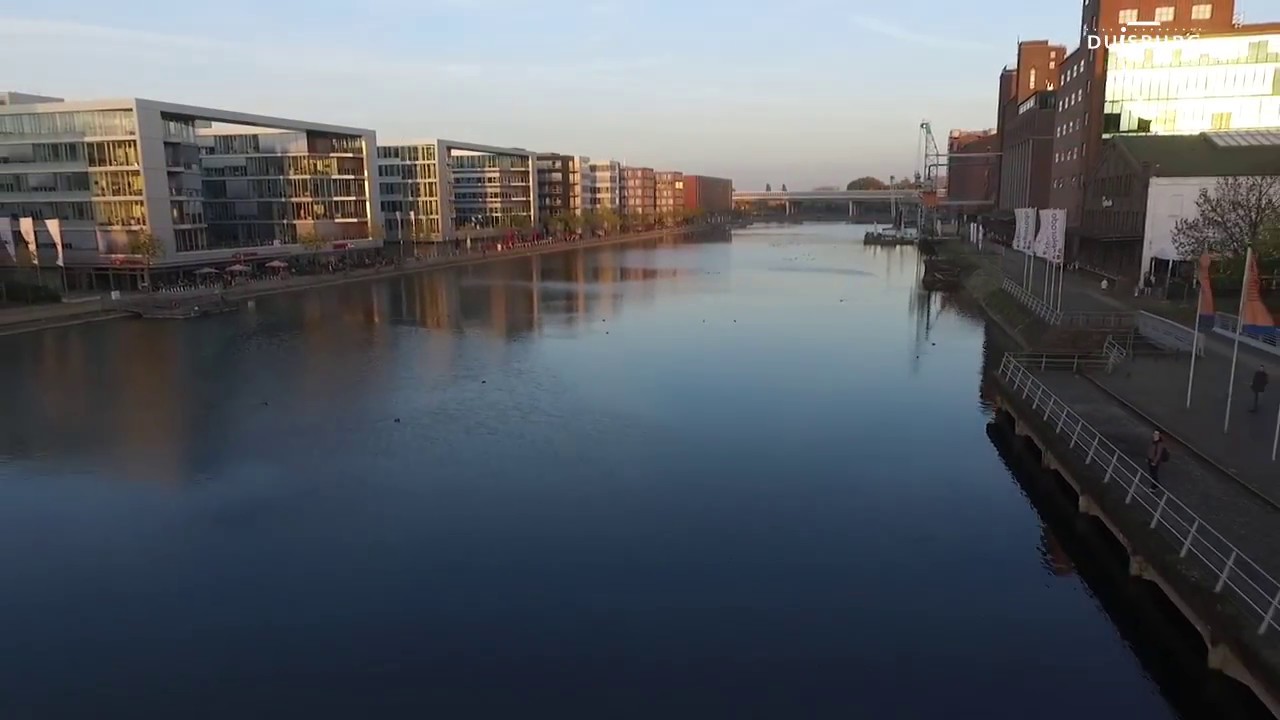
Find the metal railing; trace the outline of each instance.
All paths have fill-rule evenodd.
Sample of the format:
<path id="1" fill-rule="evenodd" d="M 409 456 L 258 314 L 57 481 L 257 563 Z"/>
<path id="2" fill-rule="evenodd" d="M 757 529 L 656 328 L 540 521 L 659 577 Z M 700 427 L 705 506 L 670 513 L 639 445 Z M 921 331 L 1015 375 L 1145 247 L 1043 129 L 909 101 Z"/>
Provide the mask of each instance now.
<path id="1" fill-rule="evenodd" d="M 1224 313 L 1216 313 L 1215 328 L 1231 335 L 1236 334 L 1239 319 L 1236 315 Z M 1246 329 L 1240 332 L 1241 336 L 1273 347 L 1280 346 L 1276 333 L 1261 333 L 1251 332 Z"/>
<path id="2" fill-rule="evenodd" d="M 1114 337 L 1109 335 L 1104 342 L 1103 353 L 1107 358 L 1106 370 L 1109 375 L 1116 366 L 1123 362 L 1129 354 L 1128 347 L 1117 342 Z M 1131 345 L 1132 339 L 1131 334 L 1128 341 Z"/>
<path id="3" fill-rule="evenodd" d="M 1108 368 L 1109 358 L 1105 353 L 1008 353 L 1005 357 L 1029 368 L 1042 371 L 1053 370 L 1069 370 L 1075 372 L 1092 368 Z"/>
<path id="4" fill-rule="evenodd" d="M 1073 312 L 1060 313 L 1062 325 L 1071 327 L 1104 330 L 1131 330 L 1138 324 L 1134 312 Z"/>
<path id="5" fill-rule="evenodd" d="M 1111 488 L 1153 530 L 1178 550 L 1179 557 L 1195 566 L 1192 576 L 1198 582 L 1213 582 L 1213 593 L 1226 595 L 1237 608 L 1258 624 L 1257 634 L 1262 635 L 1273 627 L 1280 629 L 1280 584 L 1210 526 L 1171 493 L 1159 487 L 1154 488 L 1147 472 L 1123 453 L 1054 394 L 1014 355 L 1005 355 L 999 373 L 1008 383 L 1010 389 L 1031 404 L 1031 409 L 1042 417 L 1064 440 L 1069 438 L 1069 448 L 1087 464 L 1106 469 L 1102 484 Z"/>
<path id="6" fill-rule="evenodd" d="M 1190 352 L 1194 345 L 1197 349 L 1197 354 L 1203 357 L 1205 344 L 1202 337 L 1198 341 L 1195 337 L 1196 331 L 1183 325 L 1144 311 L 1137 314 L 1137 332 L 1153 344 L 1168 351 L 1177 352 Z"/>
<path id="7" fill-rule="evenodd" d="M 1001 288 L 1012 296 L 1046 322 L 1051 325 L 1056 325 L 1060 323 L 1062 318 L 1062 312 L 1050 306 L 1041 299 L 1036 297 L 1010 278 L 1004 277 L 1002 283 Z"/>

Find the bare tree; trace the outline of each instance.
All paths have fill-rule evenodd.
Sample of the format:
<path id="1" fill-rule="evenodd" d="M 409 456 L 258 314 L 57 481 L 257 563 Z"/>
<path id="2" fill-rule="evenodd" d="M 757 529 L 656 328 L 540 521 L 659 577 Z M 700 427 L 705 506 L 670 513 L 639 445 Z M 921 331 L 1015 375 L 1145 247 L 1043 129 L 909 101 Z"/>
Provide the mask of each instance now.
<path id="1" fill-rule="evenodd" d="M 772 188 L 771 184 L 767 183 L 766 184 L 765 191 L 768 192 L 772 192 Z"/>
<path id="2" fill-rule="evenodd" d="M 1266 254 L 1270 255 L 1280 221 L 1280 176 L 1221 177 L 1212 192 L 1203 188 L 1196 201 L 1197 215 L 1193 218 L 1180 219 L 1173 230 L 1172 241 L 1175 248 L 1183 258 L 1194 258 L 1206 251 L 1224 258 L 1233 258 L 1243 255 L 1250 244 L 1264 244 Z"/>

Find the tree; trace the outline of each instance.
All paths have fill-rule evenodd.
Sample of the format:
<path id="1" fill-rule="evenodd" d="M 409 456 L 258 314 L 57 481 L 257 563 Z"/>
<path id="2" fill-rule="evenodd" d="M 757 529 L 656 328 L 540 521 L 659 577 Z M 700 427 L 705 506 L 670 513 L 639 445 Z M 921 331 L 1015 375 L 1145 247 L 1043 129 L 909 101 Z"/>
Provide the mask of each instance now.
<path id="1" fill-rule="evenodd" d="M 1254 177 L 1223 177 L 1218 180 L 1212 193 L 1207 189 L 1202 189 L 1196 201 L 1196 217 L 1179 219 L 1172 233 L 1172 241 L 1175 248 L 1184 259 L 1192 259 L 1206 251 L 1225 259 L 1242 256 L 1250 244 L 1256 244 L 1261 253 L 1267 256 L 1274 255 L 1280 238 L 1276 230 L 1280 227 L 1280 176 L 1258 176 Z"/>
<path id="2" fill-rule="evenodd" d="M 788 192 L 787 187 L 785 183 L 783 185 L 782 183 L 781 190 L 783 192 Z"/>
<path id="3" fill-rule="evenodd" d="M 518 215 L 510 217 L 510 226 L 516 231 L 517 235 L 523 238 L 526 232 L 531 229 L 533 224 L 531 218 L 525 215 Z"/>
<path id="4" fill-rule="evenodd" d="M 771 184 L 767 183 L 766 184 L 765 191 L 768 192 L 772 192 L 772 188 Z"/>
<path id="5" fill-rule="evenodd" d="M 846 189 L 849 191 L 874 190 L 883 190 L 888 188 L 888 184 L 879 179 L 872 176 L 863 176 L 848 183 Z"/>
<path id="6" fill-rule="evenodd" d="M 163 247 L 158 238 L 148 231 L 143 231 L 130 237 L 128 243 L 129 254 L 141 257 L 144 261 L 145 280 L 147 287 L 151 288 L 151 278 L 150 271 L 153 259 L 163 254 Z"/>
<path id="7" fill-rule="evenodd" d="M 319 261 L 318 254 L 325 245 L 325 240 L 313 230 L 305 230 L 298 233 L 297 238 L 298 245 L 311 255 L 313 264 L 318 264 Z"/>

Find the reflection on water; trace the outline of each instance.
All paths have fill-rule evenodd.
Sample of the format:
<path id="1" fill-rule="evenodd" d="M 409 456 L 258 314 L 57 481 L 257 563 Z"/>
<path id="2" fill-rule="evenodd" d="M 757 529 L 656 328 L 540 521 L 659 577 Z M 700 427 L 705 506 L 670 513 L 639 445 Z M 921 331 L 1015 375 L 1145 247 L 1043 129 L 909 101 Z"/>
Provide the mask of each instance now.
<path id="1" fill-rule="evenodd" d="M 112 322 L 0 339 L 5 392 L 0 439 L 0 618 L 0 715 L 20 717 L 270 717 L 594 715 L 746 717 L 1078 717 L 1104 707 L 1128 718 L 1168 718 L 1172 712 L 1088 589 L 1073 576 L 1058 577 L 1042 524 L 987 437 L 990 399 L 973 391 L 998 354 L 976 314 L 950 298 L 918 291 L 918 258 L 912 248 L 863 248 L 861 227 L 840 225 L 752 229 L 729 236 L 669 239 L 551 254 L 262 299 L 238 313 L 185 322 Z"/>

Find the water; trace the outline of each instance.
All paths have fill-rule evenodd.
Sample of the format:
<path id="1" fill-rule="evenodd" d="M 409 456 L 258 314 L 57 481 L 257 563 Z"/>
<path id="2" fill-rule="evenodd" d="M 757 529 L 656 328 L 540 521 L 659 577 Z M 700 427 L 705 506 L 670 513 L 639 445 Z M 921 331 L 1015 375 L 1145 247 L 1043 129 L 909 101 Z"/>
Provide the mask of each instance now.
<path id="1" fill-rule="evenodd" d="M 979 397 L 983 357 L 994 353 L 981 321 L 946 299 L 917 294 L 915 250 L 863 248 L 860 227 L 814 225 L 741 231 L 732 239 L 649 242 L 526 259 L 265 299 L 236 314 L 182 322 L 119 321 L 0 339 L 5 399 L 0 412 L 0 715 L 7 717 L 325 717 L 434 715 L 440 717 L 849 717 L 1170 718 L 1178 715 L 1091 590 L 1069 570 L 988 434 L 989 410 Z"/>

